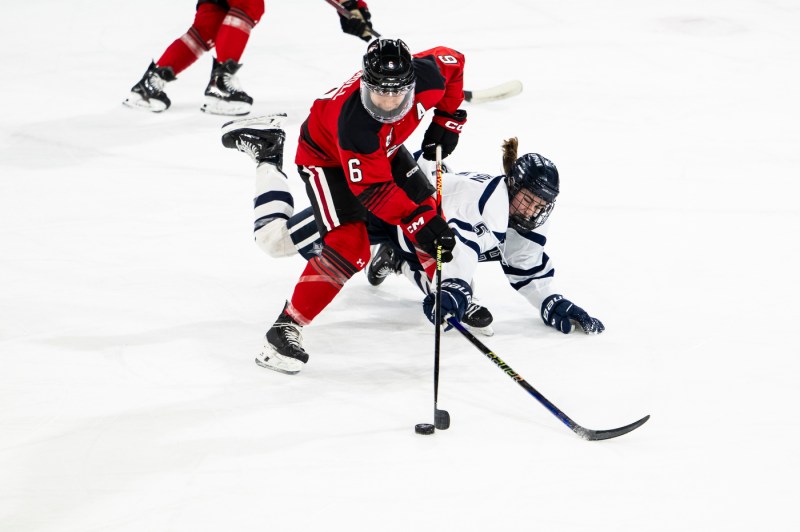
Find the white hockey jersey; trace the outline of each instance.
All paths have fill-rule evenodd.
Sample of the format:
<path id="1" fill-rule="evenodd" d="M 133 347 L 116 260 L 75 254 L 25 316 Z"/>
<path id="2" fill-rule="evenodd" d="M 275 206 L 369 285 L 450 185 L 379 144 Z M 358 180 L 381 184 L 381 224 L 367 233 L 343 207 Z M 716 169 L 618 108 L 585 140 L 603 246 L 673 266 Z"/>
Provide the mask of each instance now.
<path id="1" fill-rule="evenodd" d="M 549 221 L 533 231 L 521 233 L 508 226 L 509 216 L 508 190 L 503 177 L 471 172 L 454 173 L 446 171 L 442 179 L 442 211 L 450 227 L 456 235 L 456 245 L 453 251 L 453 260 L 443 265 L 442 276 L 443 280 L 454 278 L 471 283 L 479 262 L 499 261 L 512 287 L 522 295 L 539 311 L 543 300 L 554 292 L 549 288 L 555 271 L 550 259 L 544 250 Z M 404 238 L 400 229 L 396 227 L 394 239 L 402 250 L 404 258 L 413 266 L 413 249 L 410 242 Z M 435 185 L 435 164 L 420 158 L 418 164 Z M 427 293 L 430 289 L 421 273 L 416 273 L 415 278 L 420 288 Z"/>

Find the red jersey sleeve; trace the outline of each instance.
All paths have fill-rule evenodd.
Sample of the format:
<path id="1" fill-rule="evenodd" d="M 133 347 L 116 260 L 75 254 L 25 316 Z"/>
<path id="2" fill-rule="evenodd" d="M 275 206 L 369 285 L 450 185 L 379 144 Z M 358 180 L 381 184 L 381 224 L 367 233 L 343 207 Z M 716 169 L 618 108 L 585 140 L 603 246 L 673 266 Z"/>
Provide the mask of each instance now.
<path id="1" fill-rule="evenodd" d="M 440 46 L 415 54 L 414 58 L 432 58 L 436 65 L 443 81 L 444 85 L 444 93 L 439 101 L 435 106 L 439 110 L 452 114 L 457 110 L 463 101 L 464 97 L 463 90 L 463 76 L 465 64 L 465 56 L 459 52 L 451 48 Z"/>

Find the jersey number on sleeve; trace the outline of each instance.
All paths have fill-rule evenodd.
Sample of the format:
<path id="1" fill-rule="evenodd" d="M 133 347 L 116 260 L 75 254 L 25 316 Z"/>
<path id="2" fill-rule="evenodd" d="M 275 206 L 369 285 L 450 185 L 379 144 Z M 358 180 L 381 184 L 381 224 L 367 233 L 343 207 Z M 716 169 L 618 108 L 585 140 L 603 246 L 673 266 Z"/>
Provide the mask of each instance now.
<path id="1" fill-rule="evenodd" d="M 357 167 L 361 164 L 357 158 L 353 158 L 348 160 L 348 169 L 349 173 L 350 181 L 354 183 L 360 182 L 363 178 L 361 170 Z"/>

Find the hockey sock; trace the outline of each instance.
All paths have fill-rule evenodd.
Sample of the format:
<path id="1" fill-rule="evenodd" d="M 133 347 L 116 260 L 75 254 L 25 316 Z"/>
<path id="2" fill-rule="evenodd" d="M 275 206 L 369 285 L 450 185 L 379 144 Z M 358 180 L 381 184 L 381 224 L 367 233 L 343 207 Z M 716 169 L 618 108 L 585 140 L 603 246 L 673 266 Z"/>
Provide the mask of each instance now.
<path id="1" fill-rule="evenodd" d="M 294 290 L 287 312 L 293 319 L 302 325 L 307 325 L 333 300 L 347 281 L 356 273 L 365 267 L 369 258 L 369 244 L 364 223 L 350 223 L 336 228 L 324 237 L 325 244 L 321 253 L 308 261 L 304 270 Z"/>
<path id="2" fill-rule="evenodd" d="M 176 75 L 190 66 L 205 52 L 210 50 L 214 45 L 214 39 L 226 15 L 226 11 L 218 5 L 207 3 L 203 3 L 198 6 L 193 24 L 187 32 L 172 43 L 157 62 L 158 67 L 171 67 Z"/>
<path id="3" fill-rule="evenodd" d="M 176 75 L 183 71 L 196 61 L 208 49 L 198 36 L 196 30 L 192 27 L 189 31 L 171 44 L 162 55 L 157 62 L 158 67 L 171 67 Z"/>
<path id="4" fill-rule="evenodd" d="M 231 8 L 225 17 L 216 37 L 217 60 L 222 63 L 230 59 L 238 63 L 249 39 L 251 31 L 258 21 L 253 19 L 242 10 L 237 8 Z"/>

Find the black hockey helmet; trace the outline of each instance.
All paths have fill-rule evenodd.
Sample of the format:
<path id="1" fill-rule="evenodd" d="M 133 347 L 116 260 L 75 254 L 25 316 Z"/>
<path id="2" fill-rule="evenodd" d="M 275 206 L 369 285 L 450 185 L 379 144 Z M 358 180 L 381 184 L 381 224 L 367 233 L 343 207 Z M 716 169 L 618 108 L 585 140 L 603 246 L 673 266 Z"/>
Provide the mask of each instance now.
<path id="1" fill-rule="evenodd" d="M 548 159 L 537 153 L 528 153 L 518 158 L 513 164 L 510 174 L 505 178 L 509 191 L 510 209 L 510 225 L 520 231 L 530 231 L 544 224 L 553 208 L 557 196 L 559 192 L 559 175 L 556 166 Z M 531 206 L 535 203 L 541 207 L 533 214 Z"/>
<path id="2" fill-rule="evenodd" d="M 393 123 L 403 118 L 411 108 L 414 100 L 415 74 L 411 54 L 406 44 L 400 39 L 377 39 L 370 43 L 362 61 L 361 94 L 362 103 L 371 116 L 382 123 Z"/>

